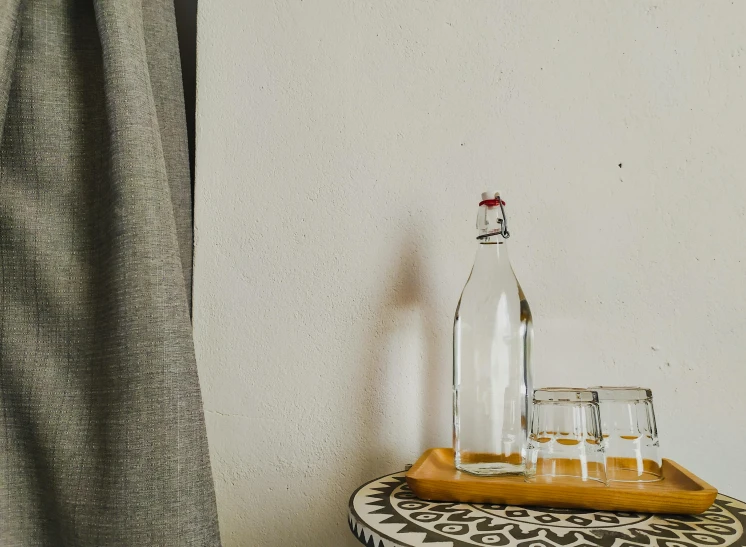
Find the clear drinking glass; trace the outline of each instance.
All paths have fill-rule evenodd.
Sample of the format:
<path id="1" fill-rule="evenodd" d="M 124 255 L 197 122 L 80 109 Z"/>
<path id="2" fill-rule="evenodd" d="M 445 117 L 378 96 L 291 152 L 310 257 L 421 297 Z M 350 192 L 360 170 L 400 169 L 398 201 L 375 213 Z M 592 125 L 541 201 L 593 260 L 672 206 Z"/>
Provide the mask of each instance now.
<path id="1" fill-rule="evenodd" d="M 453 378 L 454 402 L 453 439 L 456 469 L 478 475 L 522 474 L 525 470 L 525 447 L 530 408 L 529 399 L 531 394 L 530 353 L 532 334 L 531 312 L 508 258 L 506 240 L 509 236 L 503 203 L 498 193 L 486 192 L 479 205 L 476 260 L 457 307 L 454 323 L 454 374 Z"/>
<path id="2" fill-rule="evenodd" d="M 659 453 L 659 442 L 653 404 L 652 393 L 650 389 L 635 387 L 601 387 L 590 388 L 598 393 L 606 459 L 607 476 L 610 481 L 635 482 L 650 482 L 662 479 L 661 461 Z"/>
<path id="3" fill-rule="evenodd" d="M 527 461 L 525 477 L 527 481 L 539 481 L 550 482 L 558 478 L 578 479 L 584 481 L 592 480 L 607 484 L 600 418 L 600 412 L 597 393 L 593 390 L 573 388 L 545 388 L 534 391 L 531 428 L 528 439 Z"/>

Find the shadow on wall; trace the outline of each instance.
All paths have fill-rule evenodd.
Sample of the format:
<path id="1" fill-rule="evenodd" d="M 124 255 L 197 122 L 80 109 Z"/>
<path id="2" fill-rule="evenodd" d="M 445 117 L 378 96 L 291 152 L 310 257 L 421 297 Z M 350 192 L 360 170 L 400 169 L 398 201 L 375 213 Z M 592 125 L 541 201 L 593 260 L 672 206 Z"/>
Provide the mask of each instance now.
<path id="1" fill-rule="evenodd" d="M 448 432 L 442 426 L 450 420 L 450 408 L 439 396 L 451 384 L 451 361 L 442 354 L 442 324 L 436 316 L 436 308 L 423 259 L 422 243 L 416 239 L 417 231 L 397 246 L 388 270 L 384 290 L 374 292 L 378 296 L 371 307 L 362 309 L 357 319 L 364 327 L 359 346 L 359 374 L 336 403 L 337 419 L 354 423 L 358 435 L 340 440 L 328 462 L 322 488 L 311 492 L 289 492 L 282 511 L 294 515 L 292 526 L 275 528 L 271 541 L 262 543 L 266 547 L 286 547 L 292 545 L 330 545 L 350 547 L 360 544 L 349 531 L 347 520 L 348 500 L 355 489 L 362 484 L 385 474 L 402 470 L 407 463 L 411 463 L 427 448 L 443 441 Z M 256 545 L 256 538 L 247 530 L 244 536 L 231 538 L 231 545 Z M 326 538 L 310 535 L 317 530 L 325 530 Z"/>
<path id="2" fill-rule="evenodd" d="M 451 383 L 450 362 L 445 362 L 439 352 L 437 314 L 429 287 L 429 280 L 423 262 L 421 240 L 416 239 L 411 234 L 400 246 L 395 270 L 384 293 L 384 297 L 372 315 L 374 330 L 368 335 L 367 350 L 363 357 L 365 374 L 356 411 L 364 435 L 359 471 L 353 476 L 358 485 L 384 474 L 403 469 L 405 464 L 414 462 L 421 452 L 442 440 L 444 432 L 441 426 L 448 410 L 438 398 L 438 393 Z M 405 435 L 408 442 L 401 444 Z"/>

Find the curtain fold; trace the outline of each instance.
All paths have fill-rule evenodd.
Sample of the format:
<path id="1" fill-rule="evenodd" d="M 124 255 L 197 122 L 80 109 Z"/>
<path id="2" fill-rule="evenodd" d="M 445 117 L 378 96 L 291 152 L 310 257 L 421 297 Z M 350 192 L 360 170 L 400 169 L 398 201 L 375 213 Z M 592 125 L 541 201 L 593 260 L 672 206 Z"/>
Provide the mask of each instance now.
<path id="1" fill-rule="evenodd" d="M 190 309 L 192 247 L 191 191 L 176 29 L 171 0 L 5 0 L 0 7 L 0 341 L 0 546 L 211 546 L 220 544 L 199 384 L 192 343 Z"/>

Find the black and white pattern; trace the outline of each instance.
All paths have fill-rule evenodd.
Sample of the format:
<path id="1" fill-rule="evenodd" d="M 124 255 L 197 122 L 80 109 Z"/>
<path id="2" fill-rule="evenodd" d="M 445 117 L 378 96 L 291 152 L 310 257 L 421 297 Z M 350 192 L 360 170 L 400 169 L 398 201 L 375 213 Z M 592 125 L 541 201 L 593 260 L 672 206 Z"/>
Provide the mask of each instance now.
<path id="1" fill-rule="evenodd" d="M 488 546 L 545 547 L 646 547 L 746 546 L 746 538 L 742 538 L 746 522 L 746 504 L 734 499 L 719 495 L 714 505 L 701 515 L 656 515 L 541 508 L 529 508 L 500 505 L 429 502 L 417 499 L 406 484 L 404 471 L 380 478 L 359 488 L 349 500 L 349 528 L 363 544 L 369 547 L 455 547 Z"/>

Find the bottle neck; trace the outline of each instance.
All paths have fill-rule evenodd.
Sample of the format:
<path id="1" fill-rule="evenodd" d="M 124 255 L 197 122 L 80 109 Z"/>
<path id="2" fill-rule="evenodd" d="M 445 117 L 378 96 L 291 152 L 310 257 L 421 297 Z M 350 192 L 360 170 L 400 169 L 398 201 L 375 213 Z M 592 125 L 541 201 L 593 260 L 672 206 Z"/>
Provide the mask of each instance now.
<path id="1" fill-rule="evenodd" d="M 507 243 L 501 235 L 496 234 L 491 236 L 481 237 L 477 239 L 477 250 L 473 270 L 484 270 L 493 272 L 501 268 L 511 268 L 508 252 L 508 247 Z"/>
<path id="2" fill-rule="evenodd" d="M 480 203 L 476 225 L 478 247 L 472 274 L 479 276 L 485 275 L 488 279 L 493 278 L 494 272 L 503 269 L 512 270 L 508 256 L 507 245 L 507 239 L 510 235 L 507 228 L 507 220 L 505 214 L 504 203 L 498 193 L 494 193 L 494 199 L 485 199 Z M 489 197 L 487 192 L 482 197 Z"/>

